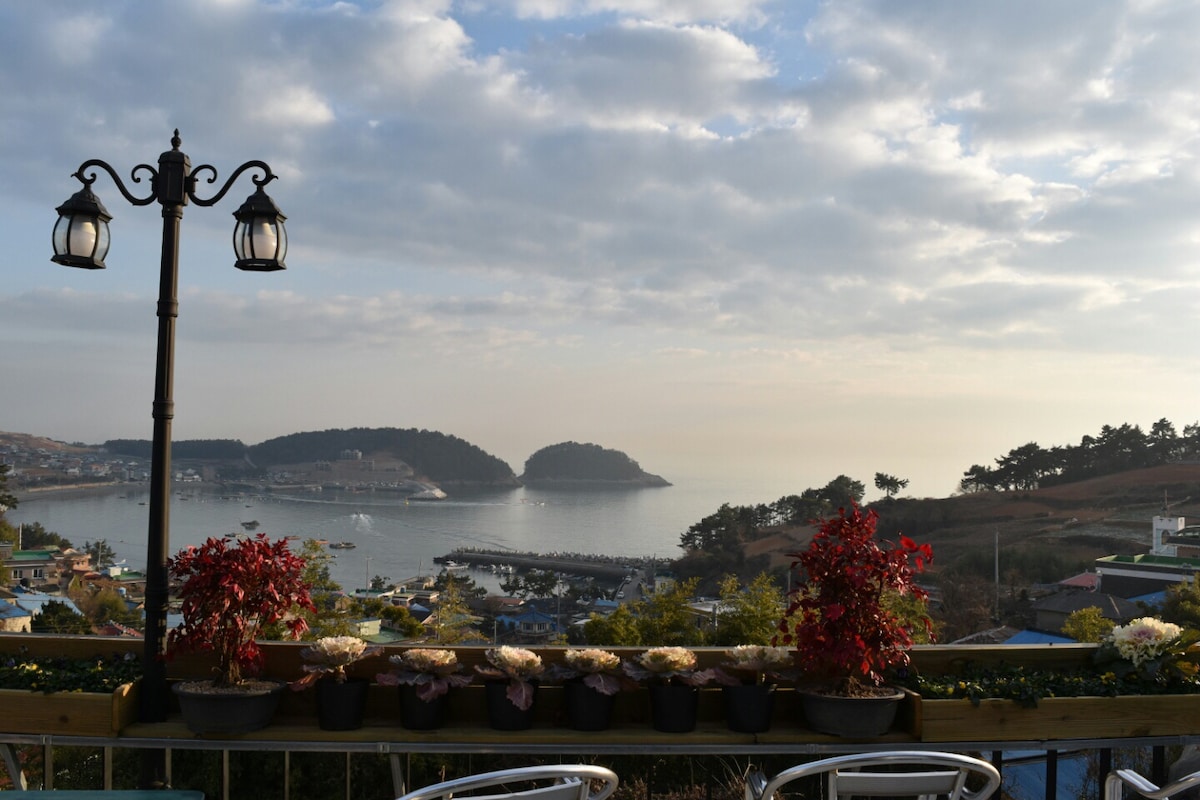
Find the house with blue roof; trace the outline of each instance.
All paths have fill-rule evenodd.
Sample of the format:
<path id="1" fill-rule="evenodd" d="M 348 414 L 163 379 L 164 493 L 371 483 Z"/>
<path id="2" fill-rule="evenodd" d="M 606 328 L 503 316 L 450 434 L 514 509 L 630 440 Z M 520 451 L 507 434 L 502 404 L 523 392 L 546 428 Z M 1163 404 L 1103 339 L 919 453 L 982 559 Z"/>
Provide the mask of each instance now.
<path id="1" fill-rule="evenodd" d="M 510 641 L 519 641 L 523 643 L 536 643 L 545 641 L 556 637 L 560 632 L 555 616 L 534 609 L 518 615 L 504 615 L 496 618 L 498 630 Z"/>
<path id="2" fill-rule="evenodd" d="M 0 631 L 18 633 L 23 632 L 27 633 L 31 631 L 32 614 L 31 612 L 5 600 L 0 598 Z"/>

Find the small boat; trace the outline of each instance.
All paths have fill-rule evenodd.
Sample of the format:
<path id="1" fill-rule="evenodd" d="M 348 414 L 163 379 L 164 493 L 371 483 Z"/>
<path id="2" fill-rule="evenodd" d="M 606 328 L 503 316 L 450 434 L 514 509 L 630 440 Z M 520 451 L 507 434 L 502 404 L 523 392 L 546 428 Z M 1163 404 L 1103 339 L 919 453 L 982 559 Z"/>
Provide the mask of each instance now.
<path id="1" fill-rule="evenodd" d="M 356 546 L 353 542 L 344 541 L 340 542 L 335 542 L 328 545 L 330 549 L 352 549 L 356 547 Z"/>
<path id="2" fill-rule="evenodd" d="M 260 524 L 258 520 L 252 520 L 250 521 L 242 522 L 241 524 L 244 529 L 249 530 L 254 530 L 258 528 Z"/>
<path id="3" fill-rule="evenodd" d="M 447 560 L 442 563 L 443 568 L 447 571 L 454 571 L 467 569 L 467 564 L 462 563 L 451 560 Z"/>

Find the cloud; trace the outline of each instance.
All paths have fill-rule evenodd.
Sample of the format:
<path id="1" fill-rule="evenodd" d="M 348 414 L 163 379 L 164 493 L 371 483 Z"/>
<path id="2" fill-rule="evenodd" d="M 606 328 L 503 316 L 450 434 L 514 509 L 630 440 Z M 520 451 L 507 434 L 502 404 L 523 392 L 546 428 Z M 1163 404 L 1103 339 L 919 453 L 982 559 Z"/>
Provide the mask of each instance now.
<path id="1" fill-rule="evenodd" d="M 87 158 L 103 157 L 136 193 L 133 167 L 153 163 L 177 127 L 194 165 L 211 164 L 223 180 L 248 159 L 263 159 L 280 175 L 268 189 L 289 219 L 289 270 L 273 276 L 243 276 L 229 267 L 230 212 L 252 188 L 244 176 L 219 208 L 187 207 L 181 243 L 181 347 L 213 355 L 235 343 L 271 351 L 278 364 L 302 364 L 315 353 L 362 371 L 372 361 L 445 382 L 449 363 L 499 370 L 536 357 L 542 375 L 620 374 L 612 365 L 646 357 L 662 372 L 715 363 L 713 379 L 739 359 L 810 373 L 868 359 L 886 374 L 887 392 L 911 391 L 908 364 L 973 357 L 1005 363 L 1130 364 L 1166 357 L 1188 363 L 1187 342 L 1194 338 L 1200 210 L 1200 116 L 1193 41 L 1200 32 L 1200 9 L 1183 2 L 962 4 L 860 0 L 826 4 L 668 0 L 512 0 L 508 2 L 133 2 L 106 6 L 69 1 L 0 5 L 0 218 L 7 220 L 0 334 L 44 355 L 72 340 L 134 347 L 152 326 L 159 219 L 155 208 L 132 208 L 103 173 L 94 187 L 115 215 L 108 271 L 87 277 L 47 265 L 52 209 L 79 186 L 68 174 Z M 1014 381 L 997 367 L 995 385 Z"/>

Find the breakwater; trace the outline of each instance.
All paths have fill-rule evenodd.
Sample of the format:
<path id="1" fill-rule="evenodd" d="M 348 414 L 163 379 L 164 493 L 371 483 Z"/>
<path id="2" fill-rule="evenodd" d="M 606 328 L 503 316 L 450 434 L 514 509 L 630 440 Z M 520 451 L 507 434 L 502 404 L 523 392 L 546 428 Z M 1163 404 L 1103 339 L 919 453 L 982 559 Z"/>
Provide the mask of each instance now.
<path id="1" fill-rule="evenodd" d="M 518 572 L 538 570 L 573 575 L 578 575 L 610 580 L 619 580 L 636 570 L 652 566 L 654 559 L 571 553 L 543 553 L 471 548 L 457 548 L 447 555 L 436 557 L 434 562 L 443 565 L 458 563 L 477 569 L 501 569 L 509 567 Z"/>

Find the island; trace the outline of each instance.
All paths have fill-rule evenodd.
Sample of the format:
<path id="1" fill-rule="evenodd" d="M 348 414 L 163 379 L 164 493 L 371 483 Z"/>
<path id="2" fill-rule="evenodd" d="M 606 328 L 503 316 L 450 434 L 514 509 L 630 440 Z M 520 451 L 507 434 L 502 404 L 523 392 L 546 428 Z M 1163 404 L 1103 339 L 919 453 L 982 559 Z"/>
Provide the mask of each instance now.
<path id="1" fill-rule="evenodd" d="M 539 488 L 642 488 L 671 486 L 662 476 L 645 472 L 637 462 L 621 451 L 605 448 L 593 443 L 580 444 L 572 441 L 556 444 L 540 449 L 527 459 L 520 480 L 524 485 Z"/>

